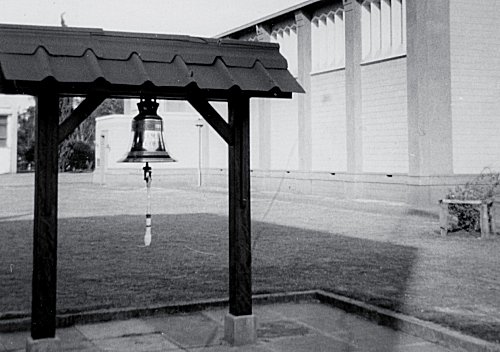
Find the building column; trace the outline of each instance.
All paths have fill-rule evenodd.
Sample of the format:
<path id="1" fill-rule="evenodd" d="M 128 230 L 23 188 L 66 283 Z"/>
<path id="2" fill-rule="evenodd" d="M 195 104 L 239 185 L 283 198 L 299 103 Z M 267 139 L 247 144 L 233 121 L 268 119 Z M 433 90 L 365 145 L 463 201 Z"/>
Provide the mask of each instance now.
<path id="1" fill-rule="evenodd" d="M 310 74 L 312 65 L 311 25 L 311 16 L 301 11 L 295 12 L 295 19 L 297 27 L 298 69 L 298 81 L 305 90 L 306 94 L 298 94 L 298 148 L 299 170 L 308 171 L 312 170 L 312 141 L 311 112 L 311 81 Z"/>
<path id="2" fill-rule="evenodd" d="M 407 85 L 408 93 L 409 173 L 410 185 L 408 203 L 415 205 L 427 205 L 433 203 L 432 195 L 432 186 L 440 186 L 439 176 L 448 176 L 453 174 L 451 96 L 450 37 L 450 5 L 449 0 L 407 0 Z"/>
<path id="3" fill-rule="evenodd" d="M 259 141 L 258 168 L 262 170 L 270 170 L 271 166 L 271 154 L 270 150 L 271 146 L 271 106 L 272 102 L 271 99 L 258 99 L 258 135 Z M 257 25 L 256 29 L 257 33 L 257 38 L 259 42 L 270 42 L 271 34 L 270 28 L 262 25 Z"/>
<path id="4" fill-rule="evenodd" d="M 346 63 L 345 67 L 346 83 L 346 115 L 347 159 L 347 172 L 352 176 L 352 180 L 347 184 L 346 191 L 346 197 L 353 198 L 357 196 L 356 185 L 356 175 L 363 172 L 362 130 L 362 101 L 361 78 L 362 42 L 361 33 L 361 4 L 356 0 L 344 0 L 345 32 L 345 57 Z"/>

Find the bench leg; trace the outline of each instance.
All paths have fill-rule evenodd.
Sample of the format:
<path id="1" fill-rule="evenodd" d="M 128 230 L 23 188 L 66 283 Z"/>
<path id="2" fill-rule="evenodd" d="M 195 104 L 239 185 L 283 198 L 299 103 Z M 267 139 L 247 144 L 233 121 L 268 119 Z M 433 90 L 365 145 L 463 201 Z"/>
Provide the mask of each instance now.
<path id="1" fill-rule="evenodd" d="M 449 222 L 449 213 L 448 204 L 441 202 L 440 205 L 440 227 L 441 235 L 442 237 L 446 237 L 448 233 L 449 227 L 448 220 Z"/>
<path id="2" fill-rule="evenodd" d="M 480 220 L 481 234 L 481 238 L 489 238 L 495 233 L 495 229 L 494 223 L 493 225 L 494 219 L 492 217 L 492 208 L 491 204 L 486 203 L 482 203 L 481 205 L 480 212 Z"/>
<path id="3" fill-rule="evenodd" d="M 489 205 L 488 209 L 489 218 L 490 222 L 490 226 L 491 236 L 495 236 L 497 234 L 495 220 L 495 211 L 493 207 L 494 205 L 494 203 L 493 203 Z"/>
<path id="4" fill-rule="evenodd" d="M 488 220 L 488 216 L 487 205 L 483 203 L 482 203 L 480 207 L 480 225 L 481 237 L 483 238 L 487 236 L 489 231 L 488 226 L 489 221 Z"/>

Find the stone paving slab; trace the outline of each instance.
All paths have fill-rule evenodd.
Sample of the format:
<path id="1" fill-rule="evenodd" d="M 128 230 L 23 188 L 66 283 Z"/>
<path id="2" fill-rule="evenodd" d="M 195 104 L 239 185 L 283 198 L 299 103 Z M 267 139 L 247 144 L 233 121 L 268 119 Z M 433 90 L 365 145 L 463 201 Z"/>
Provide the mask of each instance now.
<path id="1" fill-rule="evenodd" d="M 93 340 L 94 344 L 101 350 L 105 351 L 136 352 L 147 352 L 166 351 L 179 352 L 183 350 L 169 341 L 161 334 L 141 334 L 143 335 L 126 336 Z"/>
<path id="2" fill-rule="evenodd" d="M 26 347 L 26 341 L 29 334 L 28 332 L 15 332 L 13 333 L 0 334 L 0 346 L 3 346 L 4 350 L 0 350 L 1 351 L 8 350 L 6 351 L 14 350 L 18 350 Z"/>
<path id="3" fill-rule="evenodd" d="M 283 352 L 308 352 L 315 351 L 313 352 L 346 351 L 356 351 L 356 346 L 341 340 L 339 340 L 323 335 L 315 334 L 313 335 L 286 338 L 284 339 L 276 339 L 269 341 L 268 345 L 272 351 Z"/>
<path id="4" fill-rule="evenodd" d="M 235 347 L 229 346 L 223 339 L 223 318 L 227 312 L 227 308 L 205 310 L 200 312 L 157 316 L 76 326 L 56 330 L 64 351 L 92 352 L 109 351 L 131 352 L 182 351 L 213 352 L 217 351 L 270 352 L 274 351 L 299 352 L 345 351 L 356 352 L 366 351 L 381 352 L 446 352 L 450 350 L 419 338 L 382 326 L 335 308 L 319 303 L 280 303 L 255 306 L 254 312 L 258 321 L 258 342 L 252 346 Z M 0 333 L 0 352 L 13 352 L 24 351 L 25 345 L 29 332 L 18 332 L 14 333 Z"/>
<path id="5" fill-rule="evenodd" d="M 176 315 L 172 316 L 167 319 L 163 317 L 151 318 L 147 319 L 147 324 L 154 326 L 159 331 L 165 335 L 169 340 L 185 348 L 207 347 L 217 345 L 223 336 L 223 331 L 218 323 L 203 314 L 187 314 L 185 315 Z"/>
<path id="6" fill-rule="evenodd" d="M 91 340 L 95 340 L 107 338 L 111 338 L 123 336 L 155 333 L 156 331 L 155 327 L 150 325 L 139 319 L 131 319 L 123 321 L 115 321 L 95 324 L 77 325 L 76 327 L 85 337 Z"/>
<path id="7" fill-rule="evenodd" d="M 74 327 L 69 328 L 59 329 L 57 331 L 57 335 L 60 339 L 61 343 L 61 348 L 65 351 L 70 351 L 95 350 L 95 345 L 88 339 L 77 329 Z"/>

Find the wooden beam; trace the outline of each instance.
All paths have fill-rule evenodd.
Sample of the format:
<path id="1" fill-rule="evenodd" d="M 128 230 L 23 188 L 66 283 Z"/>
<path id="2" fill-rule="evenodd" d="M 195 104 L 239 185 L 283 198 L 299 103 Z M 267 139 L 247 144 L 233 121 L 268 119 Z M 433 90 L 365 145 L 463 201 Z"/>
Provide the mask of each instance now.
<path id="1" fill-rule="evenodd" d="M 55 337 L 56 309 L 56 284 L 57 262 L 57 210 L 58 188 L 58 133 L 59 111 L 59 96 L 55 93 L 46 92 L 37 97 L 36 132 L 35 159 L 36 163 L 35 180 L 34 225 L 32 295 L 31 336 L 34 340 L 38 339 Z"/>
<path id="2" fill-rule="evenodd" d="M 192 106 L 214 129 L 224 140 L 229 145 L 233 144 L 232 137 L 230 129 L 228 124 L 199 92 L 200 91 L 192 91 L 187 96 L 187 100 Z"/>
<path id="3" fill-rule="evenodd" d="M 252 315 L 251 261 L 251 229 L 250 206 L 250 149 L 249 126 L 249 98 L 238 93 L 228 100 L 229 117 L 229 124 L 232 134 L 233 142 L 229 147 L 229 313 L 235 316 Z"/>
<path id="4" fill-rule="evenodd" d="M 89 95 L 85 100 L 81 102 L 77 108 L 73 111 L 71 115 L 62 122 L 59 127 L 58 139 L 58 143 L 60 143 L 70 135 L 85 119 L 89 117 L 92 112 L 107 98 L 103 95 Z"/>

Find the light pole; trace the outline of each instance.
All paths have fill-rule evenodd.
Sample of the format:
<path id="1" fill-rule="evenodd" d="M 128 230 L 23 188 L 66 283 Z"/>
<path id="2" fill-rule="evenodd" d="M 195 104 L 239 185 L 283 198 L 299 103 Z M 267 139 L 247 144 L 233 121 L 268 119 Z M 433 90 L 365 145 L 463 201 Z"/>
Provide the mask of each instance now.
<path id="1" fill-rule="evenodd" d="M 202 135 L 203 121 L 200 117 L 196 124 L 197 129 L 198 127 L 198 170 L 197 168 L 198 174 L 198 187 L 202 187 Z"/>

